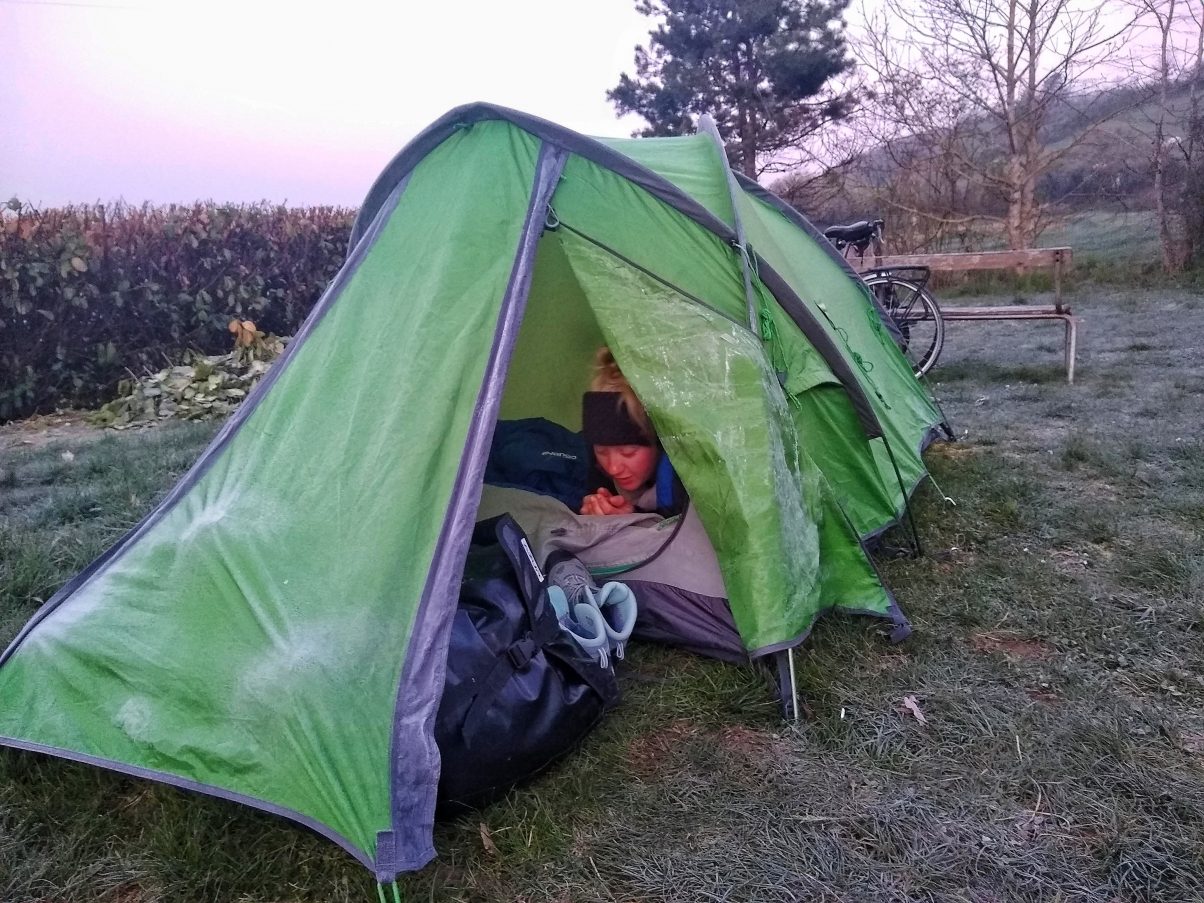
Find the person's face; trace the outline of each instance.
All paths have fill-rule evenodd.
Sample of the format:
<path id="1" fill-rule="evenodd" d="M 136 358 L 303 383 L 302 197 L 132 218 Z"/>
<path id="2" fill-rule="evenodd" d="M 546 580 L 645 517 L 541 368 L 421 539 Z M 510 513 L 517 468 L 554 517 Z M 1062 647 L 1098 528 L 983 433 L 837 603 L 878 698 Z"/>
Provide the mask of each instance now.
<path id="1" fill-rule="evenodd" d="M 639 489 L 650 480 L 655 470 L 658 455 L 656 447 L 644 445 L 628 445 L 608 446 L 594 445 L 593 450 L 599 466 L 614 482 L 618 488 L 629 492 Z"/>

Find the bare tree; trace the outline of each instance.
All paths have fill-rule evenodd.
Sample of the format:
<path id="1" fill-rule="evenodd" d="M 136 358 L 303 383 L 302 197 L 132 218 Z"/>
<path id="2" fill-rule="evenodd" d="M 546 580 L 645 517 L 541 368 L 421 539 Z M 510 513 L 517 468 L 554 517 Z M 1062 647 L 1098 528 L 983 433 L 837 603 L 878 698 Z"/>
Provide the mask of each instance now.
<path id="1" fill-rule="evenodd" d="M 1204 60 L 1204 0 L 1127 0 L 1136 14 L 1140 39 L 1134 43 L 1131 68 L 1134 78 L 1147 85 L 1150 100 L 1145 110 L 1148 128 L 1139 133 L 1146 153 L 1141 173 L 1149 179 L 1163 267 L 1168 272 L 1177 271 L 1194 260 L 1204 242 L 1204 199 L 1201 192 L 1204 161 L 1200 95 L 1201 65 Z"/>
<path id="2" fill-rule="evenodd" d="M 848 194 L 885 215 L 895 251 L 965 249 L 975 228 L 1001 210 L 975 174 L 997 151 L 993 142 L 982 140 L 982 125 L 975 109 L 928 77 L 914 47 L 902 33 L 898 21 L 878 16 L 855 44 L 862 72 L 873 81 L 863 109 L 847 126 L 862 132 L 872 149 L 849 171 Z"/>
<path id="3" fill-rule="evenodd" d="M 979 209 L 948 210 L 941 214 L 950 223 L 968 216 L 998 218 L 1011 248 L 1031 247 L 1042 225 L 1043 208 L 1038 193 L 1040 179 L 1092 137 L 1100 124 L 1088 107 L 1101 96 L 1100 88 L 1119 73 L 1108 72 L 1107 64 L 1119 50 L 1118 38 L 1131 25 L 1120 4 L 1082 0 L 886 0 L 878 14 L 871 16 L 863 62 L 877 73 L 882 85 L 881 121 L 894 130 L 890 144 L 913 154 L 917 146 L 928 146 L 925 159 L 944 182 L 946 199 L 980 193 Z M 1082 126 L 1059 142 L 1051 142 L 1047 133 L 1055 118 L 1076 120 Z M 999 210 L 991 210 L 989 197 L 997 198 Z"/>
<path id="4" fill-rule="evenodd" d="M 1168 101 L 1171 84 L 1171 59 L 1172 53 L 1171 36 L 1176 17 L 1176 0 L 1139 0 L 1157 27 L 1159 38 L 1159 51 L 1157 65 L 1158 102 L 1153 132 L 1152 162 L 1155 200 L 1163 267 L 1168 271 L 1178 270 L 1183 264 L 1181 252 L 1171 233 L 1169 211 L 1166 194 L 1167 148 L 1165 130 L 1169 109 Z"/>
<path id="5" fill-rule="evenodd" d="M 1201 105 L 1200 87 L 1204 74 L 1204 3 L 1199 0 L 1185 0 L 1187 27 L 1194 40 L 1194 48 L 1188 68 L 1189 90 L 1184 137 L 1176 140 L 1185 175 L 1183 198 L 1184 215 L 1186 223 L 1183 263 L 1198 264 L 1204 247 L 1204 112 Z"/>
<path id="6" fill-rule="evenodd" d="M 880 138 L 859 125 L 864 112 L 861 107 L 862 99 L 872 95 L 874 86 L 868 84 L 860 71 L 850 71 L 832 80 L 830 91 L 848 99 L 843 117 L 800 137 L 774 156 L 772 169 L 766 169 L 764 173 L 785 174 L 773 183 L 773 189 L 797 207 L 811 214 L 826 217 L 833 207 L 842 208 L 851 172 L 857 169 L 878 145 Z"/>
<path id="7" fill-rule="evenodd" d="M 1172 119 L 1171 95 L 1184 66 L 1176 39 L 1176 31 L 1182 20 L 1189 17 L 1188 0 L 1129 0 L 1138 18 L 1139 31 L 1152 30 L 1155 41 L 1152 48 L 1139 46 L 1135 51 L 1132 67 L 1135 77 L 1149 80 L 1154 96 L 1149 115 L 1149 165 L 1162 263 L 1165 270 L 1171 272 L 1181 269 L 1187 259 L 1180 207 L 1169 200 L 1168 183 L 1177 180 L 1181 199 L 1184 187 L 1182 178 L 1176 179 L 1170 171 L 1179 160 L 1171 158 L 1172 144 L 1177 144 L 1181 152 L 1184 147 L 1184 137 L 1166 134 Z M 1191 143 L 1190 133 L 1186 139 L 1187 145 Z M 1184 168 L 1178 175 L 1187 175 Z"/>

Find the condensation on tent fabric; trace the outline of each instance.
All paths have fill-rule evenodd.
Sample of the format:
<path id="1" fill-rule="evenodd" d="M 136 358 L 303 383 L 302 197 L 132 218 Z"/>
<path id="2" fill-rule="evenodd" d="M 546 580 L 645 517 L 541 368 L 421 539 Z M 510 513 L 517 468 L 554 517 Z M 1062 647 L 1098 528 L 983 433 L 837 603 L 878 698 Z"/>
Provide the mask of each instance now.
<path id="1" fill-rule="evenodd" d="M 273 535 L 273 525 L 282 525 L 285 521 L 271 515 L 272 499 L 261 487 L 247 493 L 234 484 L 206 479 L 197 484 L 198 491 L 166 516 L 178 525 L 177 536 L 158 525 L 140 535 L 141 553 L 154 564 L 155 571 L 163 578 L 156 591 L 162 593 L 187 571 L 197 566 L 200 556 L 195 554 L 198 547 L 207 543 L 214 544 L 214 552 L 237 548 L 242 554 L 251 539 L 269 546 L 280 538 Z M 73 632 L 94 613 L 101 611 L 123 582 L 140 580 L 141 571 L 130 573 L 125 560 L 118 556 L 92 575 L 85 585 L 94 584 L 87 592 L 82 587 L 49 614 L 27 641 L 32 644 L 55 644 Z M 238 516 L 250 506 L 263 516 L 253 517 Z"/>
<path id="2" fill-rule="evenodd" d="M 603 332 L 632 385 L 648 409 L 663 444 L 699 512 L 719 558 L 734 617 L 749 650 L 804 632 L 817 612 L 818 533 L 803 476 L 797 438 L 777 376 L 753 333 L 660 283 L 595 246 L 570 234 L 563 239 L 566 253 Z"/>
<path id="3" fill-rule="evenodd" d="M 290 625 L 287 637 L 264 648 L 251 660 L 238 676 L 229 699 L 229 715 L 235 718 L 246 718 L 270 712 L 278 695 L 296 692 L 298 681 L 320 683 L 324 672 L 337 673 L 346 667 L 345 651 L 341 645 L 331 644 L 330 637 L 338 632 L 346 633 L 346 616 L 336 610 L 326 619 L 312 620 Z M 371 647 L 371 635 L 377 631 L 376 626 L 366 619 L 358 619 L 362 644 Z"/>
<path id="4" fill-rule="evenodd" d="M 132 740 L 139 743 L 148 743 L 152 741 L 153 735 L 152 727 L 156 722 L 152 701 L 148 697 L 139 695 L 129 698 L 117 711 L 113 717 L 114 724 L 119 728 Z"/>
<path id="5" fill-rule="evenodd" d="M 226 684 L 222 693 L 197 692 L 178 685 L 173 696 L 192 700 L 203 717 L 235 725 L 272 718 L 280 698 L 319 689 L 329 676 L 344 669 L 348 634 L 360 634 L 356 648 L 370 648 L 378 643 L 379 627 L 366 619 L 349 622 L 335 610 L 324 616 L 282 618 L 288 593 L 315 589 L 332 601 L 346 594 L 350 587 L 333 572 L 311 574 L 304 587 L 264 553 L 285 543 L 286 509 L 271 487 L 225 479 L 220 467 L 199 481 L 194 492 L 167 515 L 168 523 L 152 529 L 142 537 L 137 569 L 120 556 L 94 575 L 87 586 L 53 611 L 27 641 L 31 649 L 54 651 L 60 662 L 89 635 L 88 619 L 95 615 L 116 616 L 109 600 L 149 595 L 146 607 L 129 605 L 121 610 L 125 640 L 109 649 L 110 656 L 138 641 L 152 617 L 158 630 L 176 634 L 165 641 L 181 656 L 196 657 L 198 666 L 217 651 L 195 643 L 182 624 L 166 623 L 158 614 L 174 606 L 189 606 L 198 620 L 210 622 L 210 640 L 220 643 L 226 678 L 213 672 L 204 681 L 222 679 Z M 176 759 L 175 741 L 157 732 L 173 720 L 149 711 L 151 697 L 142 694 L 115 707 L 110 720 L 130 740 L 154 748 L 160 756 Z M 225 612 L 203 613 L 205 594 L 192 599 L 176 598 L 173 586 L 207 587 L 212 599 L 234 594 L 243 604 Z M 158 576 L 153 587 L 144 584 L 148 566 Z M 95 648 L 85 654 L 92 659 L 103 653 Z"/>

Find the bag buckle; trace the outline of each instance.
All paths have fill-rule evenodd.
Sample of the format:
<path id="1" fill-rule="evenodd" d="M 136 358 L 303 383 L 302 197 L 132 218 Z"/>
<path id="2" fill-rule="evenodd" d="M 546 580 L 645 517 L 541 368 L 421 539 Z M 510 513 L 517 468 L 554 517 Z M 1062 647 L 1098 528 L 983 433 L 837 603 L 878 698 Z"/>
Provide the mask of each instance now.
<path id="1" fill-rule="evenodd" d="M 516 670 L 524 669 L 534 657 L 539 648 L 531 636 L 526 635 L 507 648 L 507 656 Z"/>

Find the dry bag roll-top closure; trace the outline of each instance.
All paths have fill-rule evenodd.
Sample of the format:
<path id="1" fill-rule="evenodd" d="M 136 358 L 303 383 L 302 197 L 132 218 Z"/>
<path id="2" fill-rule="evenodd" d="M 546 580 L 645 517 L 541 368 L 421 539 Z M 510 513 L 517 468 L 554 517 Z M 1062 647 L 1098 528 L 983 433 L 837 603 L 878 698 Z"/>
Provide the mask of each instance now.
<path id="1" fill-rule="evenodd" d="M 538 773 L 576 746 L 619 700 L 619 689 L 612 667 L 604 667 L 562 630 L 548 596 L 548 584 L 532 553 L 528 540 L 512 517 L 505 515 L 478 524 L 467 561 L 448 651 L 446 683 L 434 730 L 442 761 L 438 798 L 444 808 L 480 805 Z"/>

